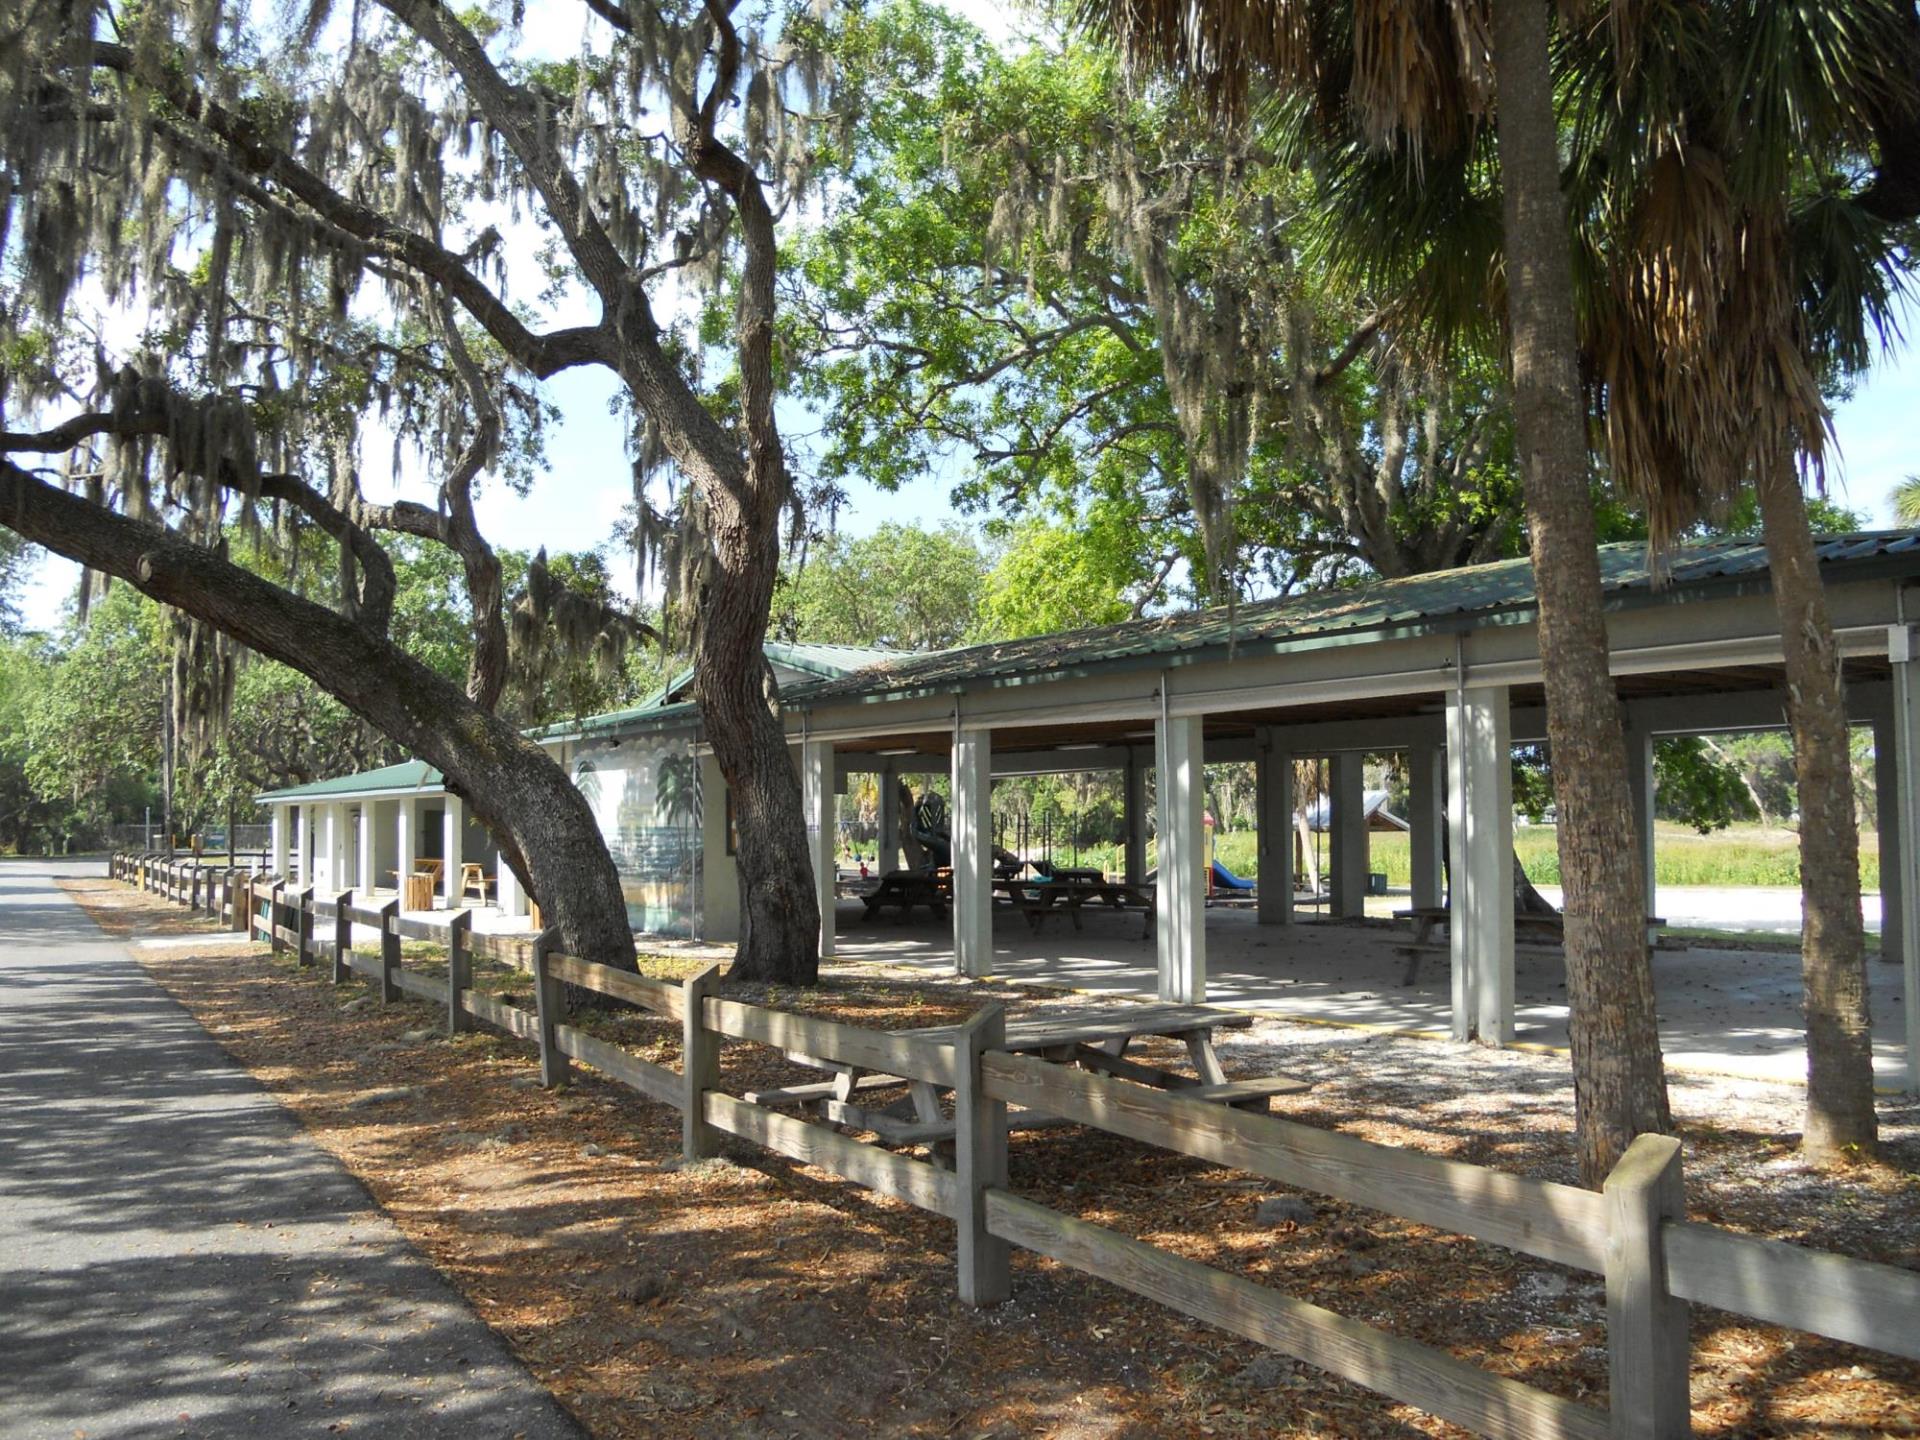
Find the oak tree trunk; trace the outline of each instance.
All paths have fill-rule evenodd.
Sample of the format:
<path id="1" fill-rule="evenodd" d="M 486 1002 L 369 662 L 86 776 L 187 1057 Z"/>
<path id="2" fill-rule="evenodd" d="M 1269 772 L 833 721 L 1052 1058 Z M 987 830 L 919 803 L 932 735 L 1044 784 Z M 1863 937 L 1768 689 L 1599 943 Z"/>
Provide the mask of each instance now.
<path id="1" fill-rule="evenodd" d="M 1579 382 L 1569 239 L 1560 179 L 1545 0 L 1493 0 L 1492 27 L 1516 432 L 1537 594 L 1539 636 L 1558 815 L 1578 1151 L 1583 1181 L 1597 1187 L 1638 1133 L 1671 1128 L 1644 924 L 1645 906 L 1618 701 L 1610 675 L 1589 480 L 1587 417 Z"/>
<path id="2" fill-rule="evenodd" d="M 1808 1072 L 1807 1109 L 1802 1148 L 1808 1157 L 1822 1163 L 1871 1156 L 1877 1148 L 1868 988 L 1860 894 L 1859 851 L 1845 699 L 1839 659 L 1798 474 L 1790 451 L 1762 469 L 1756 484 L 1782 640 L 1801 818 L 1800 845 L 1803 903 L 1802 955 Z"/>
<path id="3" fill-rule="evenodd" d="M 204 621 L 267 657 L 300 671 L 377 729 L 442 770 L 449 791 L 465 800 L 560 934 L 564 951 L 631 970 L 635 954 L 619 878 L 586 798 L 546 752 L 377 632 L 279 587 L 160 527 L 122 516 L 46 483 L 11 462 L 0 460 L 0 524 L 57 553 L 126 581 L 151 597 Z"/>

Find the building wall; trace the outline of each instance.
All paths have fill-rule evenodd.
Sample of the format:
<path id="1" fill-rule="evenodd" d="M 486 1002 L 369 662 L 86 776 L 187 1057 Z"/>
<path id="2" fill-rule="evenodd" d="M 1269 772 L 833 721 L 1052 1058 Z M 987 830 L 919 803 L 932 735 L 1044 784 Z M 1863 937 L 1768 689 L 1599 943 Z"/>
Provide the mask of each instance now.
<path id="1" fill-rule="evenodd" d="M 570 773 L 592 810 L 621 877 L 630 922 L 637 933 L 687 937 L 702 933 L 703 875 L 703 768 L 685 735 L 641 736 L 615 745 L 581 749 L 574 756 Z"/>
<path id="2" fill-rule="evenodd" d="M 726 787 L 712 754 L 701 756 L 703 807 L 702 825 L 704 920 L 700 938 L 722 942 L 736 942 L 739 937 L 740 913 L 736 863 L 728 848 Z"/>

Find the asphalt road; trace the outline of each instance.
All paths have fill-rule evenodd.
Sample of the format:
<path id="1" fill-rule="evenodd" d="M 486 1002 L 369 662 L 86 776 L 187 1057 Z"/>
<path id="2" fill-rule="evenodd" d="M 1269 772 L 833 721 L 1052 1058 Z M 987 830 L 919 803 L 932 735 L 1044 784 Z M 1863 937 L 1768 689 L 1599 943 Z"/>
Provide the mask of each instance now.
<path id="1" fill-rule="evenodd" d="M 581 1439 L 576 1425 L 372 1203 L 366 1191 L 51 882 L 57 873 L 100 872 L 100 865 L 0 862 L 0 1435 L 9 1440 L 102 1440 L 106 1437 L 338 1436 Z"/>

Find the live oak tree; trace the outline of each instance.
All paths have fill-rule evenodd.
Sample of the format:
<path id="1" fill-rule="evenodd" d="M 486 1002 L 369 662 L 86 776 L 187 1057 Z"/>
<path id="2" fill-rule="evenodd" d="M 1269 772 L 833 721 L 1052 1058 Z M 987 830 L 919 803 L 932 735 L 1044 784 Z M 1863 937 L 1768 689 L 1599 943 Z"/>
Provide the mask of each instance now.
<path id="1" fill-rule="evenodd" d="M 970 462 L 957 484 L 960 503 L 1018 519 L 1063 517 L 1095 535 L 1130 532 L 1151 577 L 1145 598 L 1162 602 L 1177 571 L 1203 600 L 1362 570 L 1393 577 L 1498 557 L 1516 544 L 1518 503 L 1498 367 L 1468 358 L 1442 367 L 1414 363 L 1389 318 L 1363 294 L 1333 292 L 1305 241 L 1311 188 L 1244 131 L 1221 130 L 1163 84 L 1134 94 L 1109 51 L 1077 41 L 1004 55 L 940 8 L 905 0 L 854 14 L 835 38 L 846 93 L 860 102 L 845 142 L 847 181 L 828 192 L 823 223 L 795 243 L 786 320 L 796 348 L 815 358 L 794 379 L 823 417 L 821 472 L 899 485 L 953 454 Z"/>
<path id="2" fill-rule="evenodd" d="M 816 975 L 818 918 L 795 778 L 761 648 L 778 562 L 781 519 L 796 497 L 774 415 L 776 221 L 802 187 L 825 82 L 807 16 L 727 5 L 584 0 L 579 54 L 555 61 L 504 12 L 398 0 L 334 12 L 321 0 L 283 26 L 257 7 L 211 0 L 161 0 L 136 8 L 29 0 L 0 44 L 0 243 L 19 266 L 3 390 L 6 454 L 47 457 L 51 469 L 0 459 L 0 524 L 164 601 L 211 630 L 302 671 L 405 748 L 435 763 L 495 836 L 571 950 L 630 965 L 632 949 L 617 875 L 585 802 L 556 765 L 495 713 L 511 639 L 617 649 L 622 618 L 558 585 L 533 585 L 518 623 L 502 613 L 497 565 L 473 523 L 472 490 L 537 406 L 530 383 L 585 365 L 617 374 L 634 421 L 635 530 L 644 550 L 667 557 L 672 591 L 693 644 L 697 695 L 738 826 L 744 924 L 735 973 L 804 982 Z M 449 547 L 462 557 L 479 632 L 467 687 L 449 684 L 392 641 L 392 569 L 372 535 L 387 528 Z M 334 391 L 359 386 L 434 469 L 434 503 L 371 501 L 359 483 L 357 438 Z M 316 603 L 225 554 L 230 525 L 324 530 L 339 550 L 335 606 Z M 150 313 L 162 345 L 95 346 L 97 379 L 71 340 L 77 296 Z M 724 278 L 736 299 L 728 343 L 710 355 L 684 321 L 700 286 Z"/>

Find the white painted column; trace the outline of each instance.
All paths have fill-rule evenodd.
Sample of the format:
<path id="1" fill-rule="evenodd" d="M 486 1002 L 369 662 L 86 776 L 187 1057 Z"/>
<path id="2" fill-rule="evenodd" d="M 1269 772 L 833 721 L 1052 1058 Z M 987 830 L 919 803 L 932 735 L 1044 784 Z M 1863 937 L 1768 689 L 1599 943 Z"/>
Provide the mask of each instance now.
<path id="1" fill-rule="evenodd" d="M 1902 855 L 1905 838 L 1900 821 L 1900 767 L 1898 763 L 1898 726 L 1892 714 L 1875 714 L 1873 721 L 1875 800 L 1879 854 L 1881 925 L 1881 961 L 1891 965 L 1900 963 L 1903 947 Z"/>
<path id="2" fill-rule="evenodd" d="M 345 888 L 340 880 L 344 872 L 344 821 L 343 806 L 336 802 L 323 807 L 320 858 L 316 865 L 315 882 L 330 891 Z"/>
<path id="3" fill-rule="evenodd" d="M 376 888 L 374 820 L 377 802 L 369 798 L 361 803 L 358 825 L 358 874 L 356 886 L 360 896 L 367 896 Z"/>
<path id="4" fill-rule="evenodd" d="M 1659 915 L 1656 900 L 1655 802 L 1654 737 L 1651 733 L 1630 726 L 1625 730 L 1630 792 L 1636 837 L 1640 850 L 1644 900 L 1647 915 Z"/>
<path id="5" fill-rule="evenodd" d="M 502 913 L 509 916 L 523 916 L 527 914 L 524 891 L 502 855 L 496 851 L 495 860 L 496 886 L 496 901 Z"/>
<path id="6" fill-rule="evenodd" d="M 1206 999 L 1205 891 L 1201 871 L 1204 849 L 1204 772 L 1202 726 L 1200 717 L 1163 717 L 1156 724 L 1156 781 L 1158 829 L 1158 879 L 1156 897 L 1159 996 L 1164 1000 L 1196 1004 Z"/>
<path id="7" fill-rule="evenodd" d="M 1511 755 L 1508 697 L 1506 687 L 1457 688 L 1448 698 L 1447 721 L 1448 801 L 1451 889 L 1449 928 L 1452 954 L 1452 1032 L 1455 1038 L 1499 1045 L 1512 1041 L 1514 996 Z"/>
<path id="8" fill-rule="evenodd" d="M 1146 764 L 1138 749 L 1130 747 L 1124 773 L 1123 819 L 1125 840 L 1124 859 L 1124 879 L 1130 885 L 1144 885 L 1146 873 L 1147 805 Z"/>
<path id="9" fill-rule="evenodd" d="M 831 743 L 809 742 L 801 746 L 801 771 L 804 813 L 820 918 L 819 949 L 822 960 L 833 956 L 836 936 L 834 751 Z"/>
<path id="10" fill-rule="evenodd" d="M 1437 909 L 1443 902 L 1443 762 L 1440 750 L 1424 742 L 1410 748 L 1407 753 L 1409 784 L 1409 827 L 1412 907 Z"/>
<path id="11" fill-rule="evenodd" d="M 464 802 L 453 794 L 446 794 L 442 821 L 443 841 L 442 898 L 446 909 L 461 909 L 460 890 L 460 870 L 463 860 Z"/>
<path id="12" fill-rule="evenodd" d="M 400 878 L 398 887 L 403 893 L 405 888 L 405 877 L 412 873 L 416 854 L 418 815 L 418 800 L 410 797 L 398 801 L 396 808 L 396 863 Z"/>
<path id="13" fill-rule="evenodd" d="M 1262 730 L 1256 741 L 1256 814 L 1258 857 L 1257 892 L 1257 923 L 1289 925 L 1293 922 L 1294 860 L 1294 758 L 1291 753 L 1275 749 L 1271 731 Z"/>
<path id="14" fill-rule="evenodd" d="M 883 876 L 900 867 L 900 829 L 899 780 L 892 761 L 887 761 L 878 778 L 879 795 L 878 812 L 878 838 L 875 873 Z"/>
<path id="15" fill-rule="evenodd" d="M 1894 767 L 1902 782 L 1897 787 L 1898 867 L 1900 959 L 1903 971 L 1906 1034 L 1905 1087 L 1920 1094 L 1920 842 L 1920 797 L 1913 779 L 1920 775 L 1920 649 L 1911 630 L 1903 624 L 1890 630 L 1889 642 L 1894 706 Z M 1882 855 L 1883 875 L 1888 862 Z"/>
<path id="16" fill-rule="evenodd" d="M 276 805 L 271 809 L 269 865 L 271 874 L 284 878 L 288 872 L 290 813 L 292 807 L 285 805 Z"/>
<path id="17" fill-rule="evenodd" d="M 993 955 L 992 902 L 991 732 L 956 730 L 952 751 L 950 829 L 952 843 L 954 943 L 956 972 L 978 978 L 991 973 Z"/>
<path id="18" fill-rule="evenodd" d="M 1338 752 L 1331 757 L 1329 837 L 1331 844 L 1331 915 L 1347 918 L 1364 916 L 1368 865 L 1368 836 L 1365 810 L 1364 755 L 1359 752 Z"/>
<path id="19" fill-rule="evenodd" d="M 313 882 L 311 859 L 313 839 L 311 832 L 312 826 L 312 805 L 303 802 L 297 808 L 294 837 L 295 841 L 292 874 L 292 879 L 297 887 L 302 888 Z"/>

